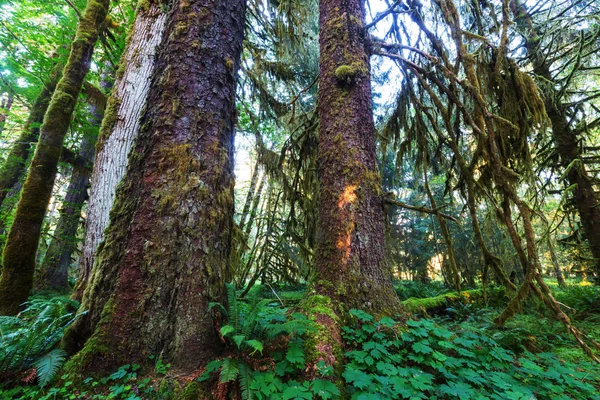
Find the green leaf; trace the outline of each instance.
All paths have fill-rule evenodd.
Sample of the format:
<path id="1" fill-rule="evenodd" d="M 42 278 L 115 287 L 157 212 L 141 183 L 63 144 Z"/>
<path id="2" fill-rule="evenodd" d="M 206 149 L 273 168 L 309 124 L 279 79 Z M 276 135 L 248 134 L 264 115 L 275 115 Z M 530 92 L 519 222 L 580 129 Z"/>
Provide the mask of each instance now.
<path id="1" fill-rule="evenodd" d="M 234 341 L 238 348 L 239 349 L 241 345 L 245 338 L 245 336 L 243 335 L 236 335 L 232 337 L 233 341 Z"/>
<path id="2" fill-rule="evenodd" d="M 245 341 L 246 344 L 254 350 L 251 354 L 253 354 L 258 351 L 259 352 L 262 354 L 263 348 L 264 348 L 262 342 L 255 340 L 251 339 L 253 340 L 249 340 Z"/>
<path id="3" fill-rule="evenodd" d="M 364 372 L 359 370 L 353 369 L 347 369 L 342 375 L 347 382 L 360 389 L 363 389 L 370 386 L 373 382 L 372 377 Z"/>
<path id="4" fill-rule="evenodd" d="M 34 363 L 37 373 L 38 381 L 40 386 L 43 387 L 51 381 L 55 376 L 60 367 L 63 365 L 66 356 L 66 352 L 60 349 L 55 349 L 40 358 Z"/>
<path id="5" fill-rule="evenodd" d="M 415 342 L 417 343 L 413 343 L 412 347 L 415 352 L 420 353 L 427 354 L 431 354 L 433 351 L 433 349 L 429 346 L 421 342 Z"/>
<path id="6" fill-rule="evenodd" d="M 297 365 L 304 365 L 305 360 L 304 355 L 303 349 L 298 345 L 296 344 L 291 344 L 286 355 L 286 360 L 287 360 L 291 363 Z"/>
<path id="7" fill-rule="evenodd" d="M 332 382 L 328 380 L 320 379 L 316 379 L 318 380 L 313 381 L 311 388 L 313 394 L 320 396 L 323 400 L 327 400 L 335 396 L 339 396 L 340 394 L 339 390 L 336 385 Z"/>
<path id="8" fill-rule="evenodd" d="M 220 333 L 222 337 L 226 337 L 229 333 L 231 333 L 235 331 L 235 328 L 231 325 L 225 325 L 220 329 Z"/>
<path id="9" fill-rule="evenodd" d="M 302 386 L 293 380 L 288 387 L 283 391 L 281 399 L 286 400 L 300 400 L 305 399 L 309 400 L 312 399 L 312 394 L 306 387 Z"/>

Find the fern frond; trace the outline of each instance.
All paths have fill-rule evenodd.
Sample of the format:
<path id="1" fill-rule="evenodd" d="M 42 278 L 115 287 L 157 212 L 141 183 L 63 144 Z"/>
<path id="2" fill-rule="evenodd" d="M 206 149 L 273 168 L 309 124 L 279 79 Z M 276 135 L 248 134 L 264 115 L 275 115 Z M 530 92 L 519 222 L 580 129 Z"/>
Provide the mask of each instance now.
<path id="1" fill-rule="evenodd" d="M 235 327 L 237 333 L 240 329 L 240 310 L 238 302 L 236 295 L 235 286 L 231 284 L 226 284 L 228 300 L 229 318 L 229 323 Z"/>
<path id="2" fill-rule="evenodd" d="M 219 379 L 221 383 L 223 383 L 236 380 L 239 374 L 238 362 L 234 359 L 228 358 L 223 361 Z"/>
<path id="3" fill-rule="evenodd" d="M 250 367 L 246 363 L 242 363 L 239 365 L 240 387 L 241 391 L 242 399 L 247 400 L 252 400 L 254 396 L 253 397 L 252 392 L 250 389 L 250 385 L 252 378 L 252 372 Z"/>
<path id="4" fill-rule="evenodd" d="M 65 363 L 66 352 L 60 349 L 55 349 L 35 361 L 34 366 L 37 372 L 38 380 L 40 386 L 43 387 L 51 381 L 55 376 L 60 367 Z"/>
<path id="5" fill-rule="evenodd" d="M 235 329 L 232 325 L 224 325 L 220 330 L 220 332 L 221 336 L 225 338 L 228 334 L 232 333 L 236 330 Z"/>
<path id="6" fill-rule="evenodd" d="M 246 344 L 251 348 L 254 350 L 251 354 L 251 355 L 258 351 L 259 353 L 260 351 L 261 355 L 264 348 L 263 343 L 257 340 L 252 339 L 250 340 L 246 340 L 245 343 Z"/>
<path id="7" fill-rule="evenodd" d="M 244 324 L 243 334 L 246 336 L 250 336 L 256 325 L 258 321 L 258 314 L 263 311 L 266 306 L 274 301 L 273 299 L 263 299 L 255 305 L 251 311 L 246 317 L 243 326 Z"/>

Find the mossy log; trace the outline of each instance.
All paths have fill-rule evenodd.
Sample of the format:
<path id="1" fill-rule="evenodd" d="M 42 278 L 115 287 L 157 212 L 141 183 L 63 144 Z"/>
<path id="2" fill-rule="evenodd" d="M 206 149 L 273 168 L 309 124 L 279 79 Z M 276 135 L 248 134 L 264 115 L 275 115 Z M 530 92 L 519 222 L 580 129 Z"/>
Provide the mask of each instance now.
<path id="1" fill-rule="evenodd" d="M 99 30 L 107 15 L 111 0 L 88 0 L 86 8 L 79 22 L 75 38 L 71 46 L 71 51 L 62 76 L 53 94 L 40 131 L 40 137 L 16 211 L 14 221 L 9 233 L 3 255 L 3 268 L 0 280 L 0 314 L 13 315 L 18 313 L 22 304 L 26 301 L 33 286 L 36 253 L 43 221 L 50 200 L 64 141 L 80 91 L 89 68 L 94 47 L 99 35 Z"/>

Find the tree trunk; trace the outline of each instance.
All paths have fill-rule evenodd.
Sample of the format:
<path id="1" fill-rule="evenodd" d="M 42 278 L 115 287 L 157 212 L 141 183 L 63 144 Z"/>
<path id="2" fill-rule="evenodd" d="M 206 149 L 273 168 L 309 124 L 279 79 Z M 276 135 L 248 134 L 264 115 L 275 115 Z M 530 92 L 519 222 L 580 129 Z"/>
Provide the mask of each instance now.
<path id="1" fill-rule="evenodd" d="M 318 154 L 318 169 L 320 181 L 320 199 L 315 258 L 315 274 L 309 294 L 299 306 L 319 325 L 319 332 L 307 341 L 310 363 L 322 360 L 340 370 L 343 358 L 341 329 L 349 309 L 356 308 L 379 315 L 390 314 L 401 309 L 400 303 L 391 283 L 391 270 L 385 265 L 384 206 L 377 163 L 371 92 L 369 55 L 366 50 L 363 0 L 320 0 L 320 54 L 319 99 L 320 134 Z"/>
<path id="2" fill-rule="evenodd" d="M 37 286 L 45 289 L 49 288 L 54 290 L 63 291 L 68 289 L 68 272 L 71 261 L 71 256 L 77 245 L 77 234 L 83 205 L 87 197 L 87 190 L 91 172 L 90 168 L 94 158 L 95 138 L 86 136 L 81 141 L 79 153 L 79 157 L 86 161 L 87 165 L 74 166 L 66 194 L 60 212 L 60 216 L 51 241 L 44 258 L 42 267 L 43 275 Z M 95 106 L 90 106 L 91 117 L 90 121 L 92 125 L 98 126 L 102 122 L 103 111 Z"/>
<path id="3" fill-rule="evenodd" d="M 0 135 L 2 135 L 8 115 L 9 114 L 12 107 L 13 101 L 14 99 L 12 94 L 11 93 L 7 93 L 7 97 L 2 99 L 0 103 Z"/>
<path id="4" fill-rule="evenodd" d="M 320 49 L 319 104 L 320 126 L 319 159 L 320 194 L 319 226 L 317 236 L 316 263 L 317 279 L 314 286 L 318 292 L 344 302 L 346 309 L 358 308 L 377 313 L 389 314 L 398 307 L 399 302 L 391 283 L 391 274 L 385 263 L 384 212 L 376 154 L 370 79 L 370 67 L 364 35 L 364 11 L 361 0 L 320 0 Z"/>
<path id="5" fill-rule="evenodd" d="M 176 369 L 183 372 L 194 370 L 217 354 L 222 347 L 208 308 L 210 301 L 224 301 L 224 275 L 229 257 L 233 219 L 233 139 L 235 116 L 235 85 L 243 39 L 245 0 L 215 2 L 207 0 L 189 0 L 185 2 L 174 2 L 167 18 L 166 30 L 158 55 L 145 111 L 123 180 L 117 192 L 104 240 L 99 246 L 89 284 L 85 290 L 81 308 L 90 311 L 72 326 L 63 341 L 68 351 L 76 350 L 92 335 L 83 349 L 72 359 L 68 368 L 74 371 L 107 371 L 126 363 L 149 364 L 148 355 L 160 355 Z"/>
<path id="6" fill-rule="evenodd" d="M 566 112 L 567 108 L 563 105 L 555 84 L 544 84 L 545 91 L 544 96 L 546 111 L 552 126 L 552 133 L 558 154 L 564 168 L 568 170 L 566 177 L 569 184 L 573 186 L 573 201 L 579 215 L 583 230 L 590 247 L 591 252 L 595 260 L 594 265 L 594 272 L 596 283 L 600 285 L 600 206 L 600 197 L 595 191 L 593 179 L 588 173 L 582 161 L 579 139 L 573 130 Z M 520 0 L 511 0 L 511 6 L 516 22 L 520 25 L 525 36 L 527 53 L 534 66 L 534 73 L 546 82 L 554 83 L 554 79 L 550 71 L 551 67 L 547 62 L 547 58 L 540 48 L 540 38 L 526 7 Z"/>
<path id="7" fill-rule="evenodd" d="M 79 301 L 88 282 L 96 250 L 103 238 L 104 232 L 109 222 L 109 214 L 114 202 L 116 187 L 125 174 L 130 150 L 139 128 L 139 120 L 146 103 L 157 47 L 161 41 L 166 21 L 166 13 L 157 2 L 151 2 L 139 7 L 126 49 L 121 59 L 121 68 L 117 74 L 117 79 L 109 100 L 99 136 L 93 171 L 86 221 L 86 234 L 81 258 L 79 275 L 73 297 Z"/>
<path id="8" fill-rule="evenodd" d="M 560 287 L 565 287 L 566 285 L 565 279 L 560 267 L 560 264 L 557 257 L 552 240 L 548 234 L 547 242 L 549 251 L 550 252 L 553 269 L 557 282 Z"/>
<path id="9" fill-rule="evenodd" d="M 3 254 L 3 270 L 0 282 L 0 314 L 13 315 L 18 313 L 21 304 L 26 301 L 33 284 L 33 276 L 35 268 L 35 257 L 41 228 L 52 191 L 65 136 L 84 80 L 89 69 L 93 50 L 98 37 L 99 28 L 106 18 L 110 0 L 89 0 L 78 26 L 76 36 L 72 44 L 70 56 L 50 103 L 40 130 L 40 137 L 16 212 Z"/>
<path id="10" fill-rule="evenodd" d="M 2 205 L 8 193 L 18 182 L 21 176 L 25 173 L 27 160 L 30 154 L 31 144 L 35 144 L 38 140 L 40 128 L 54 91 L 58 82 L 62 75 L 63 63 L 58 63 L 53 69 L 49 81 L 45 83 L 42 90 L 33 105 L 27 120 L 24 125 L 20 134 L 11 147 L 9 154 L 0 171 L 0 205 Z"/>

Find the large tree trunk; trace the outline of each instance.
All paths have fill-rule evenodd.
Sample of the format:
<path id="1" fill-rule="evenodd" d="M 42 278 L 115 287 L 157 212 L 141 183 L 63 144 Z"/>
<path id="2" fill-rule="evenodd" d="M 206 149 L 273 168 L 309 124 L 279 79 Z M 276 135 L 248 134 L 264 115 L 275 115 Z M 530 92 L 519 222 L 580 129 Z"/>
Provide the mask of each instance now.
<path id="1" fill-rule="evenodd" d="M 245 0 L 218 2 L 206 0 L 189 0 L 185 2 L 174 2 L 167 18 L 167 28 L 157 56 L 155 71 L 139 133 L 130 155 L 126 173 L 117 192 L 105 237 L 98 249 L 90 281 L 84 293 L 82 308 L 90 311 L 77 321 L 67 334 L 63 344 L 71 351 L 80 348 L 91 335 L 85 346 L 72 360 L 69 368 L 79 371 L 105 371 L 126 363 L 149 364 L 149 354 L 159 354 L 180 371 L 191 371 L 214 356 L 222 348 L 208 306 L 210 301 L 222 301 L 224 296 L 223 276 L 229 256 L 233 218 L 233 137 L 235 114 L 235 84 L 243 40 Z"/>
<path id="2" fill-rule="evenodd" d="M 377 163 L 371 92 L 369 55 L 366 50 L 363 0 L 320 0 L 320 55 L 319 100 L 320 132 L 318 155 L 318 169 L 320 180 L 320 200 L 315 259 L 315 274 L 309 296 L 304 299 L 300 306 L 320 327 L 320 331 L 315 338 L 308 341 L 309 353 L 317 355 L 311 363 L 321 359 L 339 369 L 343 358 L 341 338 L 341 327 L 349 309 L 358 308 L 379 315 L 390 314 L 400 309 L 400 303 L 393 289 L 390 270 L 385 264 L 384 209 Z"/>
<path id="3" fill-rule="evenodd" d="M 573 186 L 573 201 L 579 215 L 582 226 L 592 254 L 595 259 L 594 272 L 596 283 L 600 284 L 600 206 L 600 196 L 596 193 L 593 180 L 583 164 L 579 140 L 570 123 L 566 112 L 567 108 L 563 104 L 551 73 L 551 67 L 548 63 L 546 54 L 543 54 L 540 48 L 541 40 L 525 5 L 519 0 L 511 0 L 511 6 L 516 22 L 520 25 L 525 36 L 527 53 L 534 65 L 534 73 L 548 83 L 543 85 L 546 112 L 551 122 L 554 142 L 563 167 L 568 170 L 566 177 L 569 184 Z"/>
<path id="4" fill-rule="evenodd" d="M 320 56 L 319 99 L 320 133 L 319 151 L 320 199 L 319 229 L 317 234 L 316 267 L 318 277 L 315 283 L 317 291 L 343 302 L 347 308 L 359 308 L 378 313 L 389 313 L 398 307 L 399 302 L 391 283 L 391 274 L 385 263 L 384 216 L 376 154 L 375 135 L 371 104 L 370 67 L 364 35 L 364 12 L 361 0 L 320 0 Z"/>
<path id="5" fill-rule="evenodd" d="M 76 36 L 72 44 L 70 56 L 50 103 L 40 130 L 40 137 L 16 212 L 3 254 L 3 269 L 0 281 L 0 314 L 13 315 L 18 313 L 21 304 L 26 301 L 33 284 L 33 276 L 35 268 L 35 259 L 41 228 L 51 195 L 65 136 L 84 80 L 89 69 L 93 50 L 98 37 L 100 25 L 106 18 L 110 0 L 89 0 L 78 26 Z"/>
<path id="6" fill-rule="evenodd" d="M 86 222 L 86 235 L 80 263 L 80 271 L 73 298 L 80 300 L 89 278 L 96 250 L 102 239 L 109 220 L 109 213 L 113 205 L 116 187 L 126 172 L 128 155 L 139 128 L 139 120 L 146 103 L 157 47 L 161 41 L 166 21 L 166 13 L 157 2 L 147 2 L 138 9 L 126 49 L 121 60 L 121 69 L 107 105 L 106 115 L 101 128 L 94 165 Z"/>

